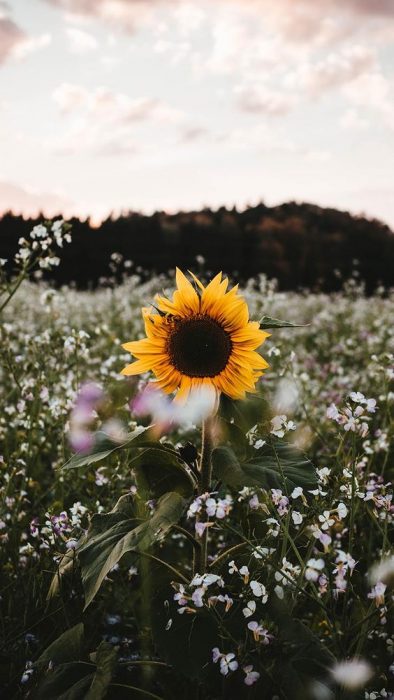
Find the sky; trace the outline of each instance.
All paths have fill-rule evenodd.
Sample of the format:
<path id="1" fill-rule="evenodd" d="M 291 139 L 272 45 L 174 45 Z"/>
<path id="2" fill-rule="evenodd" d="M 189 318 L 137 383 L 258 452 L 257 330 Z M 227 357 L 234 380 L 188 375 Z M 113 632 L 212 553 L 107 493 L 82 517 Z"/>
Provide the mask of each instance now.
<path id="1" fill-rule="evenodd" d="M 89 216 L 98 222 L 109 214 L 132 209 L 148 213 L 158 210 L 174 211 L 233 205 L 242 208 L 263 201 L 270 206 L 292 200 L 336 207 L 383 220 L 394 228 L 394 0 L 139 0 L 0 0 L 0 211 L 11 210 L 29 215 L 38 213 Z"/>

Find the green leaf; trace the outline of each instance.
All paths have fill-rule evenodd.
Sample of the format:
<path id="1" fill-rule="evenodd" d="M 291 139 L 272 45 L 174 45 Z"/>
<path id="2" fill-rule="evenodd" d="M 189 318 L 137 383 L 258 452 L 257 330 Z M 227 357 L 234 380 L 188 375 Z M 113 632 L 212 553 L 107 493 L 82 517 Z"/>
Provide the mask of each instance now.
<path id="1" fill-rule="evenodd" d="M 155 609 L 156 614 L 153 620 L 154 640 L 161 656 L 178 671 L 189 678 L 197 680 L 210 670 L 212 657 L 212 648 L 221 645 L 221 639 L 217 622 L 212 614 L 203 609 L 194 615 L 185 614 L 179 615 L 176 610 L 173 610 L 171 627 L 166 629 L 169 612 L 165 609 L 161 599 L 161 606 L 158 600 Z"/>
<path id="2" fill-rule="evenodd" d="M 259 321 L 260 325 L 260 329 L 264 330 L 268 329 L 289 328 L 295 328 L 306 327 L 311 324 L 296 324 L 267 316 L 263 316 Z"/>
<path id="3" fill-rule="evenodd" d="M 246 432 L 254 426 L 267 420 L 271 415 L 269 405 L 267 401 L 261 397 L 257 396 L 253 396 L 243 400 L 234 400 L 222 394 L 220 401 L 219 414 L 223 419 L 230 423 L 233 423 Z"/>
<path id="4" fill-rule="evenodd" d="M 76 561 L 75 549 L 68 549 L 60 560 L 58 566 L 58 570 L 53 576 L 47 596 L 47 601 L 59 594 L 60 586 L 62 578 L 66 575 L 71 573 L 75 569 Z"/>
<path id="5" fill-rule="evenodd" d="M 93 666 L 82 662 L 72 662 L 59 665 L 47 673 L 43 680 L 40 684 L 36 696 L 37 700 L 77 700 L 84 700 L 88 689 L 93 678 Z"/>
<path id="6" fill-rule="evenodd" d="M 78 562 L 75 550 L 70 548 L 63 556 L 59 563 L 58 570 L 52 580 L 47 596 L 47 600 L 50 600 L 54 596 L 58 595 L 62 578 L 74 571 L 75 567 Z M 99 521 L 105 530 L 105 523 L 111 520 L 111 513 L 119 512 L 124 513 L 124 517 L 133 517 L 135 516 L 133 504 L 133 498 L 129 493 L 120 497 L 113 510 L 108 514 L 102 514 Z M 79 541 L 80 548 L 86 540 L 86 536 L 83 536 Z"/>
<path id="7" fill-rule="evenodd" d="M 225 447 L 219 447 L 214 449 L 212 457 L 214 475 L 221 481 L 237 489 L 247 486 L 255 486 L 265 489 L 278 488 L 292 490 L 297 486 L 301 486 L 305 490 L 316 488 L 317 484 L 317 478 L 316 471 L 312 463 L 301 450 L 290 444 L 280 441 L 276 441 L 271 443 L 267 443 L 261 448 L 252 452 L 246 461 L 240 462 L 231 448 Z"/>
<path id="8" fill-rule="evenodd" d="M 131 468 L 135 471 L 138 483 L 151 492 L 154 497 L 158 497 L 169 491 L 176 491 L 185 496 L 191 496 L 197 484 L 197 480 L 190 468 L 182 459 L 178 454 L 173 451 L 154 448 L 148 448 L 135 457 L 130 464 Z"/>
<path id="9" fill-rule="evenodd" d="M 324 682 L 327 678 L 327 672 L 336 662 L 335 657 L 313 632 L 301 621 L 293 618 L 288 612 L 280 611 L 279 613 L 272 610 L 278 626 L 278 634 L 277 641 L 282 647 L 276 671 L 277 679 L 285 696 L 291 696 L 298 700 L 311 700 L 315 696 L 311 691 L 311 682 Z M 335 697 L 327 692 L 327 697 Z"/>
<path id="10" fill-rule="evenodd" d="M 104 459 L 116 451 L 131 448 L 135 448 L 147 446 L 153 443 L 151 428 L 143 428 L 139 427 L 128 435 L 126 440 L 122 443 L 115 442 L 108 437 L 108 435 L 101 431 L 96 431 L 94 444 L 91 451 L 87 454 L 76 453 L 69 459 L 67 463 L 63 465 L 62 469 L 71 469 L 89 465 Z"/>
<path id="11" fill-rule="evenodd" d="M 213 450 L 212 456 L 213 474 L 222 482 L 235 488 L 241 488 L 245 485 L 244 480 L 247 478 L 235 453 L 230 447 L 218 447 Z"/>
<path id="12" fill-rule="evenodd" d="M 95 671 L 93 664 L 77 660 L 82 654 L 83 625 L 79 624 L 62 635 L 48 648 L 36 663 L 39 671 L 46 671 L 45 675 L 39 685 L 37 697 L 42 700 L 93 700 L 104 700 L 116 666 L 117 656 L 117 649 L 107 642 L 101 642 L 96 653 L 90 656 L 96 666 Z M 53 662 L 54 668 L 47 670 L 49 661 Z"/>
<path id="13" fill-rule="evenodd" d="M 235 452 L 238 458 L 244 458 L 246 455 L 249 447 L 249 443 L 244 431 L 235 423 L 232 423 L 220 417 L 217 420 L 217 425 L 219 429 L 220 437 L 220 442 L 225 443 L 225 442 L 229 443 Z"/>
<path id="14" fill-rule="evenodd" d="M 88 692 L 86 695 L 86 700 L 103 700 L 106 696 L 108 687 L 111 682 L 117 659 L 117 651 L 110 643 L 102 641 L 100 644 L 95 655 L 96 671 L 94 675 L 92 683 Z"/>
<path id="15" fill-rule="evenodd" d="M 35 663 L 37 670 L 45 670 L 51 662 L 56 665 L 77 659 L 81 656 L 84 636 L 84 627 L 82 623 L 78 624 L 62 633 L 56 640 L 46 648 Z"/>
<path id="16" fill-rule="evenodd" d="M 155 512 L 147 521 L 136 526 L 136 519 L 130 516 L 132 510 L 129 498 L 121 499 L 111 513 L 103 515 L 97 514 L 93 516 L 87 536 L 83 543 L 78 550 L 78 556 L 81 566 L 82 578 L 85 594 L 85 608 L 90 604 L 100 587 L 103 580 L 108 573 L 123 556 L 127 552 L 142 552 L 146 550 L 156 541 L 168 532 L 171 527 L 181 518 L 186 503 L 180 494 L 171 491 L 159 499 Z"/>

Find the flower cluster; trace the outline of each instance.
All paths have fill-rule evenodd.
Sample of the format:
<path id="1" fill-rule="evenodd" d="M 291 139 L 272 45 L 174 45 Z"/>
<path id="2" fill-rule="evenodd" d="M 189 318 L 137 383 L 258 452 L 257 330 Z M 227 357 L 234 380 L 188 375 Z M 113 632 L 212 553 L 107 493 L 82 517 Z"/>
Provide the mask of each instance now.
<path id="1" fill-rule="evenodd" d="M 272 407 L 272 413 L 248 416 L 243 438 L 237 446 L 237 458 L 243 466 L 246 450 L 257 459 L 269 445 L 288 442 L 299 447 L 316 464 L 318 483 L 311 490 L 289 470 L 285 482 L 272 465 L 259 484 L 235 487 L 215 480 L 212 492 L 189 496 L 180 528 L 157 545 L 156 560 L 122 561 L 108 572 L 102 584 L 99 606 L 89 606 L 84 614 L 99 643 L 102 638 L 118 648 L 122 662 L 145 661 L 145 650 L 140 646 L 135 611 L 143 592 L 147 609 L 155 593 L 158 611 L 168 611 L 167 627 L 161 618 L 162 636 L 178 635 L 177 623 L 190 631 L 200 617 L 221 622 L 217 641 L 201 637 L 199 644 L 209 678 L 229 685 L 229 692 L 260 692 L 259 683 L 268 697 L 285 696 L 279 672 L 273 682 L 266 670 L 282 668 L 302 646 L 302 633 L 290 642 L 272 616 L 272 609 L 293 610 L 293 619 L 314 636 L 308 654 L 320 646 L 329 649 L 339 661 L 321 682 L 330 694 L 336 684 L 348 692 L 358 690 L 368 700 L 389 697 L 393 674 L 392 655 L 394 644 L 391 632 L 393 568 L 389 537 L 394 513 L 390 465 L 393 434 L 394 358 L 390 347 L 394 338 L 393 296 L 334 295 L 278 293 L 273 285 L 262 279 L 247 284 L 245 295 L 253 318 L 265 315 L 313 323 L 297 331 L 296 344 L 288 341 L 287 331 L 279 332 L 269 353 L 270 371 L 256 386 Z M 50 619 L 43 620 L 50 577 L 65 554 L 71 557 L 79 539 L 84 536 L 94 513 L 110 513 L 121 494 L 134 494 L 136 522 L 157 500 L 147 510 L 144 495 L 131 487 L 130 465 L 121 450 L 83 469 L 59 470 L 71 454 L 66 437 L 71 433 L 74 450 L 89 449 L 97 426 L 104 444 L 120 442 L 126 431 L 148 424 L 144 412 L 165 425 L 158 438 L 163 445 L 170 440 L 181 455 L 187 441 L 194 456 L 199 442 L 194 411 L 185 423 L 183 408 L 173 420 L 171 404 L 157 401 L 159 394 L 147 393 L 149 408 L 128 401 L 146 385 L 127 383 L 131 395 L 117 397 L 118 423 L 107 398 L 108 386 L 120 387 L 119 375 L 127 356 L 121 349 L 123 339 L 143 337 L 143 321 L 136 311 L 169 283 L 163 275 L 147 282 L 135 274 L 120 285 L 100 288 L 93 293 L 24 282 L 23 294 L 13 296 L 2 312 L 0 355 L 3 404 L 0 414 L 0 531 L 5 643 L 26 694 L 37 674 L 30 659 L 38 659 L 48 642 L 48 628 L 59 637 L 84 604 L 77 566 L 63 584 L 61 604 L 52 606 Z M 61 256 L 61 236 L 51 226 L 38 229 L 20 249 L 25 250 L 17 260 L 20 269 L 42 256 Z M 207 571 L 192 572 L 192 536 L 199 546 L 208 528 L 210 554 Z M 173 593 L 168 585 L 160 602 L 158 590 L 161 559 L 174 568 L 162 568 L 174 583 Z M 153 692 L 166 696 L 158 673 Z M 10 265 L 1 263 L 0 282 Z M 367 658 L 374 675 L 360 663 Z M 69 240 L 61 227 L 63 245 Z"/>
<path id="2" fill-rule="evenodd" d="M 355 406 L 351 405 L 347 405 L 341 412 L 333 402 L 326 411 L 326 416 L 340 425 L 342 425 L 345 432 L 355 432 L 364 437 L 368 436 L 369 428 L 368 424 L 369 418 L 368 414 L 373 414 L 377 409 L 377 403 L 375 398 L 367 398 L 360 392 L 351 392 L 348 397 Z"/>

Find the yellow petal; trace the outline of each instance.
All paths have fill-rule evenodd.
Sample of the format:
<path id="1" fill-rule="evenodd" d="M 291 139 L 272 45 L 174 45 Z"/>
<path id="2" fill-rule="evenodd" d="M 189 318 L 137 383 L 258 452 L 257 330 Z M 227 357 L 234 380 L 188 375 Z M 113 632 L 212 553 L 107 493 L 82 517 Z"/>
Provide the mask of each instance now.
<path id="1" fill-rule="evenodd" d="M 199 288 L 203 291 L 205 288 L 204 286 L 194 273 L 189 270 L 188 271 L 188 272 L 191 276 Z"/>
<path id="2" fill-rule="evenodd" d="M 138 375 L 145 372 L 151 370 L 151 363 L 146 361 L 138 360 L 133 363 L 125 367 L 120 373 L 126 376 Z"/>
<path id="3" fill-rule="evenodd" d="M 186 376 L 182 376 L 181 384 L 176 395 L 174 399 L 175 402 L 182 404 L 186 403 L 188 397 L 192 386 L 192 379 Z"/>
<path id="4" fill-rule="evenodd" d="M 161 340 L 155 340 L 151 338 L 146 338 L 136 341 L 129 342 L 122 345 L 122 348 L 134 355 L 137 356 L 141 354 L 162 354 L 165 350 L 165 343 Z"/>
<path id="5" fill-rule="evenodd" d="M 204 290 L 202 294 L 201 301 L 201 312 L 210 314 L 211 307 L 213 307 L 219 298 L 223 298 L 224 294 L 228 285 L 228 280 L 226 279 L 222 280 L 222 274 L 220 271 L 214 278 L 207 286 Z"/>

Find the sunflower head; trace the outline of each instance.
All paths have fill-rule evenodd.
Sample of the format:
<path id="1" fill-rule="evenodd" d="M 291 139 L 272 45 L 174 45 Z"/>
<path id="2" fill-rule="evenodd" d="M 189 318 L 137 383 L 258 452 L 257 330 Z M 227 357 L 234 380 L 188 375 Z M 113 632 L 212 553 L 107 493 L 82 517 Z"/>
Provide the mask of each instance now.
<path id="1" fill-rule="evenodd" d="M 254 392 L 257 380 L 269 364 L 255 351 L 270 334 L 259 329 L 259 322 L 250 321 L 247 304 L 238 292 L 238 285 L 227 291 L 229 281 L 219 273 L 206 287 L 192 274 L 195 287 L 178 268 L 176 274 L 177 289 L 170 300 L 157 294 L 155 307 L 142 309 L 145 325 L 146 337 L 141 340 L 125 343 L 122 347 L 136 357 L 136 361 L 124 368 L 122 374 L 129 376 L 151 371 L 155 374 L 157 386 L 169 394 L 177 390 L 176 400 L 185 401 L 191 391 L 209 387 L 234 399 L 244 398 L 246 392 Z"/>

